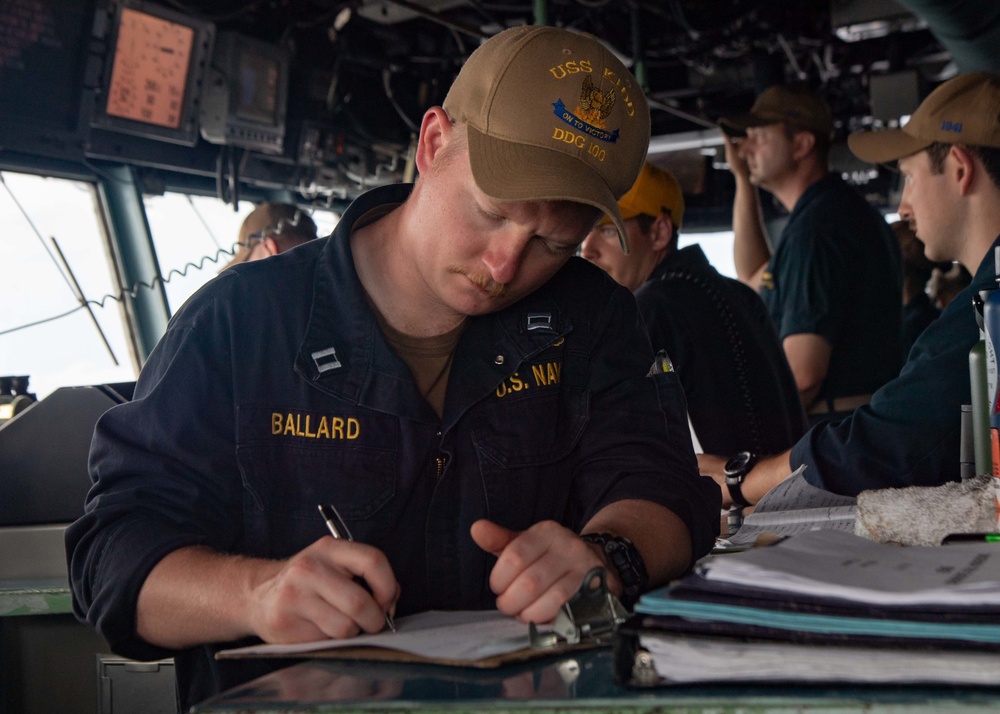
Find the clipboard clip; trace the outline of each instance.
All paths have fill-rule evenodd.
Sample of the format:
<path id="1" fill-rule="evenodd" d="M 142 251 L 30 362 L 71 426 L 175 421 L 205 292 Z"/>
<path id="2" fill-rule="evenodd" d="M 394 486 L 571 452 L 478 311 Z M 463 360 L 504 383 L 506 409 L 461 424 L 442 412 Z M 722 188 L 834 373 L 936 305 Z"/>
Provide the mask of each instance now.
<path id="1" fill-rule="evenodd" d="M 553 622 L 551 631 L 541 633 L 534 623 L 529 623 L 529 636 L 531 647 L 539 649 L 553 649 L 586 641 L 596 644 L 608 644 L 616 627 L 628 617 L 628 613 L 617 598 L 607 589 L 606 572 L 603 567 L 595 567 L 586 574 L 578 592 L 563 605 Z"/>

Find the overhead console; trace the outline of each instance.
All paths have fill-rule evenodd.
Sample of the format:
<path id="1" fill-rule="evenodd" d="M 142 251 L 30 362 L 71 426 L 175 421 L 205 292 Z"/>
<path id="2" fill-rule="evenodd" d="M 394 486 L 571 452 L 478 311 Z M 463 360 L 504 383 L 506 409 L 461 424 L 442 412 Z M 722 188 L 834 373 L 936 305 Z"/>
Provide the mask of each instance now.
<path id="1" fill-rule="evenodd" d="M 93 160 L 106 160 L 159 170 L 185 184 L 202 176 L 205 186 L 244 182 L 274 188 L 300 185 L 298 129 L 289 146 L 287 125 L 292 54 L 288 46 L 219 28 L 211 18 L 147 0 L 4 0 L 0 5 L 0 92 L 0 166 L 51 160 L 83 165 Z"/>
<path id="2" fill-rule="evenodd" d="M 96 15 L 94 35 L 107 50 L 101 79 L 94 91 L 95 99 L 91 127 L 194 147 L 200 138 L 212 144 L 248 149 L 268 154 L 282 154 L 284 143 L 291 55 L 284 47 L 234 32 L 216 32 L 215 24 L 142 0 L 113 0 L 107 11 Z"/>

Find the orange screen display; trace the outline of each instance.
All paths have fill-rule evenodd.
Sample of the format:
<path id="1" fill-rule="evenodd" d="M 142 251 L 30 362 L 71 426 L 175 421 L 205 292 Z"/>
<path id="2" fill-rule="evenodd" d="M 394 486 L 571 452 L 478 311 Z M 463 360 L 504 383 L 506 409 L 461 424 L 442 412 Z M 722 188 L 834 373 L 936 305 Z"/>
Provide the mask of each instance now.
<path id="1" fill-rule="evenodd" d="M 185 87 L 194 39 L 194 32 L 192 28 L 124 7 L 121 16 L 106 110 L 107 114 L 167 128 L 178 128 L 181 122 Z"/>

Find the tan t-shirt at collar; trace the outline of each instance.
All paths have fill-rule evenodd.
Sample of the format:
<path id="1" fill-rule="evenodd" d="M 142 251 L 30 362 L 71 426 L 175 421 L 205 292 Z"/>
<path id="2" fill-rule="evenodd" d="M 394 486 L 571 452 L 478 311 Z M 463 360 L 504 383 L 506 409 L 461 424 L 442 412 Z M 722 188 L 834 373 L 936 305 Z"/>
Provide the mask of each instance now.
<path id="1" fill-rule="evenodd" d="M 388 342 L 410 369 L 420 393 L 428 402 L 438 415 L 442 417 L 447 388 L 449 372 L 454 358 L 455 351 L 465 325 L 464 321 L 451 331 L 443 334 L 430 337 L 413 337 L 393 329 L 373 306 L 377 320 Z"/>

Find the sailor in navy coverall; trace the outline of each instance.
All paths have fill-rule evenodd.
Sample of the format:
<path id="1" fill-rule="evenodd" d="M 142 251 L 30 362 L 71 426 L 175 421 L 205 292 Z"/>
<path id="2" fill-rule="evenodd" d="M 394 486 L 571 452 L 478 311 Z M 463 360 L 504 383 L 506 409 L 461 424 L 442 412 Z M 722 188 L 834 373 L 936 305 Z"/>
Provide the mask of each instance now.
<path id="1" fill-rule="evenodd" d="M 354 201 L 330 238 L 226 271 L 184 304 L 140 374 L 133 401 L 110 410 L 98 422 L 91 457 L 92 488 L 84 514 L 67 532 L 67 545 L 76 613 L 94 625 L 116 652 L 142 660 L 175 655 L 182 707 L 254 676 L 270 664 L 214 661 L 215 650 L 252 641 L 293 642 L 379 631 L 390 611 L 400 616 L 428 609 L 495 608 L 526 621 L 550 621 L 593 566 L 605 566 L 611 590 L 625 594 L 644 565 L 650 588 L 680 574 L 713 546 L 721 500 L 714 481 L 699 476 L 684 417 L 684 399 L 673 373 L 647 376 L 654 359 L 630 293 L 573 253 L 594 222 L 635 179 L 649 135 L 639 88 L 630 84 L 607 120 L 617 131 L 607 161 L 560 154 L 558 166 L 564 200 L 495 199 L 472 178 L 484 136 L 465 117 L 459 99 L 425 113 L 416 159 L 421 178 L 415 185 L 377 188 Z M 598 81 L 628 72 L 594 39 L 543 26 L 508 30 L 480 47 L 462 70 L 493 76 L 472 60 L 489 48 L 528 54 L 524 70 L 546 88 L 560 80 L 546 69 L 568 50 L 588 58 Z M 383 323 L 404 334 L 431 336 L 459 329 L 440 410 L 418 388 L 411 365 L 391 346 Z M 334 503 L 354 535 L 354 543 L 330 538 L 315 508 Z M 543 138 L 551 134 L 552 94 L 581 86 L 577 76 L 539 99 L 537 118 Z M 622 569 L 605 548 L 611 541 L 636 557 Z M 612 180 L 613 191 L 594 189 L 595 179 Z M 537 161 L 549 160 L 550 149 L 531 148 Z"/>

